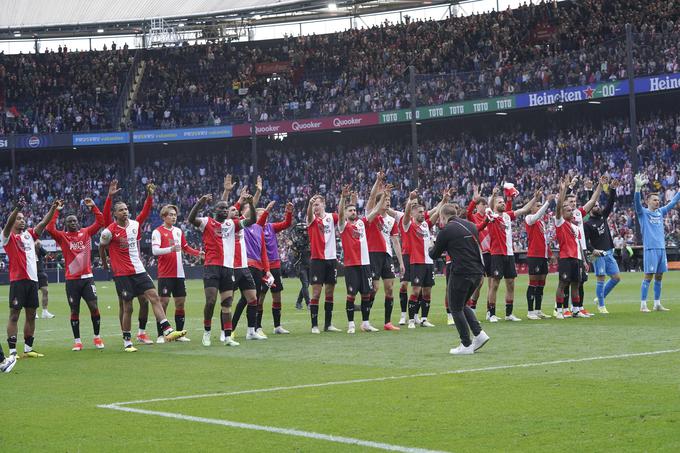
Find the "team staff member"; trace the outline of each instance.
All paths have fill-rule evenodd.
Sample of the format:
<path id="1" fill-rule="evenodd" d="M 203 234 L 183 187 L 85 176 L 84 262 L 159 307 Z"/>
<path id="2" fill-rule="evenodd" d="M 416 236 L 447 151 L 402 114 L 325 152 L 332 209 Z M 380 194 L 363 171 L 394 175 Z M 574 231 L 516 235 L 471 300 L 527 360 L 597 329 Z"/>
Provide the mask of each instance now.
<path id="1" fill-rule="evenodd" d="M 449 257 L 453 257 L 449 269 L 449 280 L 447 287 L 449 306 L 462 342 L 459 346 L 450 350 L 450 354 L 459 355 L 472 354 L 484 345 L 489 340 L 489 336 L 484 332 L 476 318 L 474 311 L 467 305 L 467 301 L 479 286 L 484 275 L 484 266 L 479 241 L 477 226 L 471 222 L 458 218 L 458 207 L 452 204 L 445 204 L 441 211 L 441 218 L 447 225 L 439 232 L 433 248 L 429 253 L 429 257 L 433 260 L 438 258 L 445 250 Z M 471 329 L 473 334 L 473 339 L 468 335 Z"/>

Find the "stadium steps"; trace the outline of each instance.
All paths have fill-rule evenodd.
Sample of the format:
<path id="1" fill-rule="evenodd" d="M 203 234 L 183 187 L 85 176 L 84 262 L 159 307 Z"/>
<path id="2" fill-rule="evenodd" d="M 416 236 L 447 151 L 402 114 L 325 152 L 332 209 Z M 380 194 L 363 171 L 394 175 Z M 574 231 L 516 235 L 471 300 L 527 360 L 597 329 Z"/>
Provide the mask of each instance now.
<path id="1" fill-rule="evenodd" d="M 127 100 L 123 113 L 121 117 L 121 122 L 127 123 L 130 118 L 131 110 L 137 98 L 138 93 L 143 79 L 146 66 L 146 60 L 140 60 L 138 65 L 135 71 L 134 79 L 130 87 L 128 95 Z"/>

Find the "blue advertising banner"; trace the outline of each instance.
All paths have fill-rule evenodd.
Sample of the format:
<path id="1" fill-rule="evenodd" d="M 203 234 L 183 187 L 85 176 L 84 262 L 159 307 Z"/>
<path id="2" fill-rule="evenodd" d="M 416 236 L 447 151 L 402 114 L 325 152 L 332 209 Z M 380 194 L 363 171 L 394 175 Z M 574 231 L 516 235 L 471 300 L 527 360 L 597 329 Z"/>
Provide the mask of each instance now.
<path id="1" fill-rule="evenodd" d="M 233 135 L 233 126 L 219 126 L 217 127 L 187 128 L 188 129 L 173 129 L 157 130 L 137 131 L 133 133 L 133 142 L 138 143 L 163 142 L 175 141 L 194 140 L 220 138 L 231 138 Z"/>
<path id="2" fill-rule="evenodd" d="M 124 144 L 129 143 L 129 133 L 125 132 L 115 132 L 113 133 L 98 133 L 76 134 L 73 135 L 73 146 L 90 146 L 101 145 Z"/>

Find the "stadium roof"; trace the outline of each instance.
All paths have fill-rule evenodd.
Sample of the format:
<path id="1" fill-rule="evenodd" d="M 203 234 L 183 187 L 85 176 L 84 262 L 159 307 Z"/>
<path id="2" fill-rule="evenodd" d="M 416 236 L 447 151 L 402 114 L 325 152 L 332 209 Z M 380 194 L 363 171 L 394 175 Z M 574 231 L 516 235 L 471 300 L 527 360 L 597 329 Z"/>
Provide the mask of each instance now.
<path id="1" fill-rule="evenodd" d="M 99 27 L 105 28 L 104 32 L 110 35 L 142 32 L 152 19 L 165 19 L 172 23 L 183 22 L 182 26 L 217 26 L 238 21 L 245 22 L 251 25 L 330 18 L 418 7 L 437 4 L 457 3 L 461 0 L 113 0 L 24 0 L 6 1 L 0 16 L 0 40 L 19 36 L 23 39 L 63 36 L 84 36 L 99 32 Z M 329 3 L 335 7 L 329 9 Z"/>

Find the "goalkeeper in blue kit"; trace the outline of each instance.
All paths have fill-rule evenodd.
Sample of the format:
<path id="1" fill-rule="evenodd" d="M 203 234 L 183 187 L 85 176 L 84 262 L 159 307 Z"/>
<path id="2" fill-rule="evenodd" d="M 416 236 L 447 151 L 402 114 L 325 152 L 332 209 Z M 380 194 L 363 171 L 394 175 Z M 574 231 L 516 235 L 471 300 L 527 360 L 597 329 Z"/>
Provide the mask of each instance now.
<path id="1" fill-rule="evenodd" d="M 667 214 L 680 200 L 680 189 L 667 205 L 660 207 L 660 198 L 658 193 L 649 193 L 646 198 L 647 208 L 643 207 L 641 201 L 641 188 L 648 183 L 648 179 L 640 173 L 635 178 L 635 189 L 634 202 L 635 210 L 640 226 L 644 250 L 643 263 L 644 278 L 641 287 L 641 312 L 649 312 L 647 305 L 647 297 L 652 278 L 654 276 L 654 311 L 669 311 L 661 305 L 661 294 L 663 273 L 668 270 L 665 245 L 664 218 Z"/>

